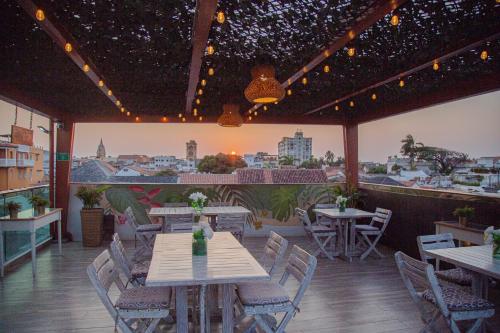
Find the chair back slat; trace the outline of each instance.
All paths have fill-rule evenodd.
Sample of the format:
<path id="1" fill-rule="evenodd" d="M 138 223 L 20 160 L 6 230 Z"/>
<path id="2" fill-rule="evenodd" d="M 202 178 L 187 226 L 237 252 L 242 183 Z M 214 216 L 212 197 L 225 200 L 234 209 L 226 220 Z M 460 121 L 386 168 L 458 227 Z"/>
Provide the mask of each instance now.
<path id="1" fill-rule="evenodd" d="M 170 230 L 170 232 L 192 232 L 192 228 L 194 221 L 194 214 L 192 213 L 188 213 L 184 214 L 180 214 L 168 215 L 166 222 L 169 226 Z"/>
<path id="2" fill-rule="evenodd" d="M 295 208 L 295 212 L 296 214 L 299 218 L 303 225 L 306 230 L 306 231 L 310 231 L 312 228 L 312 224 L 306 211 L 300 208 Z"/>
<path id="3" fill-rule="evenodd" d="M 246 224 L 247 214 L 246 214 L 224 213 L 222 214 L 218 214 L 217 217 L 217 227 L 222 226 L 236 226 L 234 225 L 240 226 Z"/>
<path id="4" fill-rule="evenodd" d="M 168 207 L 172 208 L 179 207 L 187 207 L 189 206 L 187 202 L 165 202 L 163 205 L 163 207 Z"/>
<path id="5" fill-rule="evenodd" d="M 93 263 L 89 265 L 89 269 L 93 270 L 95 272 L 95 276 L 99 285 L 107 292 L 112 284 L 115 282 L 120 289 L 120 284 L 118 281 L 122 282 L 119 278 L 119 272 L 112 259 L 110 254 L 108 250 L 104 250 L 93 262 Z"/>
<path id="6" fill-rule="evenodd" d="M 267 271 L 269 275 L 272 275 L 277 265 L 282 259 L 285 254 L 288 245 L 288 241 L 272 230 L 268 239 L 265 246 L 264 253 L 262 260 L 265 265 Z"/>
<path id="7" fill-rule="evenodd" d="M 125 275 L 129 281 L 132 277 L 132 264 L 126 255 L 126 251 L 117 233 L 113 234 L 113 240 L 110 246 L 113 257 L 118 263 L 120 267 Z"/>
<path id="8" fill-rule="evenodd" d="M 378 227 L 381 231 L 382 232 L 384 231 L 388 224 L 390 220 L 392 215 L 392 211 L 385 209 L 377 207 L 375 211 L 375 215 L 372 219 L 370 225 Z"/>
<path id="9" fill-rule="evenodd" d="M 425 250 L 443 249 L 450 248 L 454 248 L 455 244 L 453 240 L 453 235 L 450 233 L 441 233 L 443 234 L 429 235 L 423 235 L 417 237 L 417 243 L 420 255 L 421 260 L 428 262 L 433 258 L 425 254 Z"/>
<path id="10" fill-rule="evenodd" d="M 283 286 L 291 274 L 300 284 L 295 296 L 292 301 L 295 307 L 297 308 L 306 290 L 310 284 L 317 265 L 317 260 L 315 256 L 311 255 L 296 245 L 294 245 L 286 265 L 285 271 L 279 283 Z"/>

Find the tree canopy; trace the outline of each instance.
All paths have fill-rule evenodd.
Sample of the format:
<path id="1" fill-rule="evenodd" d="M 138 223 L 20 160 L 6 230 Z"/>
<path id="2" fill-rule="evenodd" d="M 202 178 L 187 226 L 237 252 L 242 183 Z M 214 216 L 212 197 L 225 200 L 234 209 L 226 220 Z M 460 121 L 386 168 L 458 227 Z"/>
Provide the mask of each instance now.
<path id="1" fill-rule="evenodd" d="M 198 163 L 198 171 L 202 172 L 218 174 L 228 174 L 232 173 L 235 169 L 239 168 L 243 168 L 247 166 L 246 162 L 245 162 L 241 156 L 237 155 L 232 155 L 220 153 L 216 155 L 210 155 L 204 156 L 202 160 Z"/>

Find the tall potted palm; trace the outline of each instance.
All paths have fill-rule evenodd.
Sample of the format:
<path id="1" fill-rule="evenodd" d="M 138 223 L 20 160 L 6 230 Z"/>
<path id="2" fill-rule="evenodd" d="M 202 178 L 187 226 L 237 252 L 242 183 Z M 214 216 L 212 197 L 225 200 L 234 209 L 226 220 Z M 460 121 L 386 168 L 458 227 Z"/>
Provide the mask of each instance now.
<path id="1" fill-rule="evenodd" d="M 83 207 L 80 214 L 81 216 L 82 240 L 84 246 L 93 247 L 101 246 L 100 245 L 102 241 L 104 212 L 102 208 L 98 207 L 102 198 L 102 194 L 108 189 L 108 186 L 90 187 L 82 186 L 78 188 L 76 195 L 83 203 Z"/>

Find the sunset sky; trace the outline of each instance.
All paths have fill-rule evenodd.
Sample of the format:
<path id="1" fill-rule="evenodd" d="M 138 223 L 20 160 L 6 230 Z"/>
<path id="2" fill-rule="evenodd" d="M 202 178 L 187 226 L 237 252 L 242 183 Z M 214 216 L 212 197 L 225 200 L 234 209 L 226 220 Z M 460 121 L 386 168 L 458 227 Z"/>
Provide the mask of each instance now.
<path id="1" fill-rule="evenodd" d="M 223 128 L 213 124 L 78 124 L 75 135 L 74 154 L 78 156 L 91 156 L 96 154 L 97 145 L 102 137 L 108 155 L 114 156 L 122 154 L 173 155 L 185 158 L 185 143 L 192 138 L 198 142 L 198 156 L 233 151 L 239 154 L 262 151 L 277 154 L 277 144 L 283 136 L 292 136 L 297 129 L 302 129 L 305 136 L 313 138 L 313 155 L 322 156 L 327 150 L 331 150 L 337 155 L 343 155 L 342 130 L 340 126 L 309 125 L 305 126 L 289 125 L 244 125 L 239 128 Z M 359 130 L 360 142 L 359 152 L 361 161 L 386 161 L 387 156 L 397 154 L 401 145 L 400 140 L 407 134 L 412 133 L 416 140 L 428 145 L 438 146 L 467 153 L 472 157 L 500 155 L 500 91 L 433 107 L 361 125 Z M 0 134 L 10 133 L 10 126 L 14 121 L 14 106 L 0 100 Z M 37 129 L 38 125 L 48 126 L 48 119 L 34 115 L 35 144 L 48 147 L 48 136 Z M 29 127 L 29 112 L 20 109 L 18 120 L 20 126 Z"/>

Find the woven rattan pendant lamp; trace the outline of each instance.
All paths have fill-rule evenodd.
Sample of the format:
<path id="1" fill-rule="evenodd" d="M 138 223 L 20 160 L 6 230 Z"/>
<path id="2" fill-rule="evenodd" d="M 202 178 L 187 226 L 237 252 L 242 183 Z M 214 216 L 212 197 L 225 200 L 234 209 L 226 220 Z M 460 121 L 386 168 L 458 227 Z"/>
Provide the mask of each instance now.
<path id="1" fill-rule="evenodd" d="M 239 127 L 243 124 L 243 120 L 239 112 L 239 104 L 228 103 L 223 105 L 223 112 L 219 117 L 217 121 L 218 125 L 222 126 L 223 127 Z"/>
<path id="2" fill-rule="evenodd" d="M 252 80 L 245 90 L 244 94 L 247 100 L 252 103 L 257 104 L 257 103 L 264 104 L 279 102 L 285 95 L 285 90 L 275 78 L 275 70 L 273 66 L 268 64 L 262 64 L 254 67 L 251 69 Z"/>

